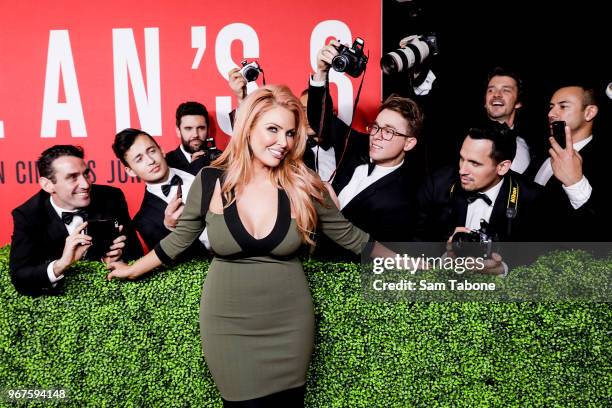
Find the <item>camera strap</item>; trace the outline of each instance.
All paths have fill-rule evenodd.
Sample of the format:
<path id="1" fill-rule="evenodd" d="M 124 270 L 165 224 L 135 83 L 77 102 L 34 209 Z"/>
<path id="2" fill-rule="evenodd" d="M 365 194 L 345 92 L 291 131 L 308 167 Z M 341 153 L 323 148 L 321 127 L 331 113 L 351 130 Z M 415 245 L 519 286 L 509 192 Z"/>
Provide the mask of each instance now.
<path id="1" fill-rule="evenodd" d="M 507 236 L 509 237 L 511 233 L 511 229 L 512 219 L 516 218 L 518 206 L 519 188 L 518 183 L 511 177 L 513 176 L 509 176 L 509 191 L 508 195 L 506 208 L 507 228 Z"/>
<path id="2" fill-rule="evenodd" d="M 328 181 L 331 182 L 335 176 L 344 158 L 348 145 L 350 136 L 352 131 L 352 123 L 353 123 L 361 92 L 367 69 L 367 65 L 366 63 L 360 84 L 354 101 L 351 119 L 351 121 L 348 125 L 348 128 L 346 136 L 344 140 L 344 146 L 339 160 L 336 164 L 336 167 L 333 172 Z M 329 80 L 327 77 L 326 82 L 326 94 L 329 90 Z M 369 58 L 369 50 L 368 52 L 368 60 Z"/>
<path id="3" fill-rule="evenodd" d="M 519 186 L 512 176 L 508 175 L 509 183 L 509 187 L 506 208 L 505 214 L 507 221 L 507 236 L 510 236 L 511 232 L 511 227 L 512 221 L 516 216 L 518 212 Z M 449 190 L 449 198 L 452 199 L 456 187 L 456 183 L 453 183 Z"/>

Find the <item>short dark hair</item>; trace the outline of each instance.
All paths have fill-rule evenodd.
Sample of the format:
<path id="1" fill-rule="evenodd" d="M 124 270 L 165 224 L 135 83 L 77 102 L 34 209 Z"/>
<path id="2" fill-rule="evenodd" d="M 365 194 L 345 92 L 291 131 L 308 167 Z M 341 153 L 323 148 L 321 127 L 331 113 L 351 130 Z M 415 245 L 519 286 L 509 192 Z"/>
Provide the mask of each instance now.
<path id="1" fill-rule="evenodd" d="M 408 135 L 409 136 L 417 138 L 419 137 L 423 126 L 424 116 L 423 112 L 416 102 L 411 99 L 392 94 L 382 103 L 378 110 L 379 113 L 387 109 L 398 113 L 407 121 L 409 126 Z"/>
<path id="2" fill-rule="evenodd" d="M 487 86 L 493 77 L 500 76 L 506 76 L 512 78 L 516 82 L 517 86 L 517 102 L 522 102 L 524 97 L 524 86 L 523 81 L 519 74 L 516 71 L 499 66 L 497 66 L 490 71 L 487 77 Z"/>
<path id="3" fill-rule="evenodd" d="M 54 183 L 56 182 L 55 173 L 53 166 L 53 162 L 57 159 L 64 156 L 71 156 L 84 159 L 84 152 L 83 147 L 71 145 L 55 145 L 42 152 L 37 162 L 37 168 L 40 176 L 49 179 Z"/>
<path id="4" fill-rule="evenodd" d="M 176 126 L 180 127 L 181 120 L 183 116 L 192 115 L 204 116 L 207 126 L 209 125 L 209 117 L 208 112 L 206 108 L 203 104 L 193 101 L 187 101 L 179 105 L 176 111 Z"/>
<path id="5" fill-rule="evenodd" d="M 125 154 L 131 147 L 135 141 L 138 136 L 143 135 L 149 137 L 159 148 L 159 145 L 155 139 L 151 135 L 144 131 L 138 129 L 132 128 L 127 128 L 116 134 L 112 148 L 116 156 L 121 162 L 124 166 L 129 167 L 128 163 L 125 159 Z"/>
<path id="6" fill-rule="evenodd" d="M 481 127 L 469 129 L 467 136 L 468 136 L 476 140 L 490 140 L 492 143 L 492 147 L 490 157 L 494 160 L 496 164 L 506 160 L 512 161 L 516 154 L 517 145 L 516 140 L 516 136 L 513 130 L 508 127 L 505 123 L 501 123 L 494 121 L 490 121 Z"/>
<path id="7" fill-rule="evenodd" d="M 563 88 L 571 87 L 575 87 L 580 88 L 583 92 L 583 98 L 582 102 L 584 108 L 589 105 L 594 105 L 599 106 L 599 100 L 601 96 L 593 83 L 587 80 L 569 80 L 560 84 L 555 90 L 555 92 Z"/>

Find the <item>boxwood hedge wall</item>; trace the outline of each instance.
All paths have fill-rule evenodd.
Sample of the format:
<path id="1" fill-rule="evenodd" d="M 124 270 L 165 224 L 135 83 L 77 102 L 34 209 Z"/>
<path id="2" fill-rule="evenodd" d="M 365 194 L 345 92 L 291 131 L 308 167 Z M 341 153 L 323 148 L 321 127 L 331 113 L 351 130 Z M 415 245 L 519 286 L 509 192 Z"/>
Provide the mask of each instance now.
<path id="1" fill-rule="evenodd" d="M 608 303 L 579 303 L 373 302 L 364 300 L 361 293 L 359 272 L 357 266 L 306 261 L 305 268 L 311 287 L 317 316 L 316 347 L 311 364 L 306 399 L 309 407 L 504 406 L 612 406 L 612 313 Z M 138 282 L 107 281 L 101 263 L 79 263 L 68 273 L 65 296 L 32 299 L 15 293 L 8 274 L 8 248 L 0 249 L 0 389 L 5 397 L 8 389 L 67 388 L 71 406 L 127 407 L 221 407 L 221 402 L 202 355 L 198 330 L 199 299 L 208 263 L 196 260 L 152 275 Z M 533 268 L 547 269 L 556 263 L 544 257 Z M 29 406 L 63 406 L 67 404 L 44 401 Z"/>

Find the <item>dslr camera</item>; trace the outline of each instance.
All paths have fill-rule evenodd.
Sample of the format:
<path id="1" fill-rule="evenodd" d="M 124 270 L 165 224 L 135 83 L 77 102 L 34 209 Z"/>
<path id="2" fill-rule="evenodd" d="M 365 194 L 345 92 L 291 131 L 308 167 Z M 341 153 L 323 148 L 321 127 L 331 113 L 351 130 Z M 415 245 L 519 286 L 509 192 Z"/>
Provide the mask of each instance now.
<path id="1" fill-rule="evenodd" d="M 353 77 L 359 77 L 365 70 L 368 58 L 363 52 L 364 40 L 358 37 L 354 41 L 353 45 L 350 48 L 342 44 L 337 47 L 339 54 L 332 59 L 332 68 L 338 72 L 344 72 Z"/>
<path id="2" fill-rule="evenodd" d="M 400 42 L 400 48 L 386 54 L 381 58 L 380 63 L 383 72 L 388 75 L 403 72 L 409 70 L 415 66 L 421 64 L 431 55 L 435 56 L 439 53 L 437 36 L 434 33 L 425 35 L 414 35 L 403 38 Z"/>
<path id="3" fill-rule="evenodd" d="M 248 63 L 247 59 L 241 62 L 242 67 L 239 71 L 248 83 L 249 82 L 257 80 L 259 73 L 263 71 L 257 62 L 255 61 Z"/>
<path id="4" fill-rule="evenodd" d="M 215 141 L 213 137 L 208 137 L 207 139 L 206 137 L 204 144 L 204 148 L 201 150 L 205 150 L 209 159 L 211 162 L 218 158 L 222 153 L 222 151 L 216 147 Z"/>
<path id="5" fill-rule="evenodd" d="M 482 257 L 486 259 L 490 258 L 493 251 L 494 234 L 491 230 L 489 225 L 483 218 L 480 223 L 482 228 L 468 232 L 459 232 L 454 234 L 452 241 L 452 249 L 457 257 Z"/>

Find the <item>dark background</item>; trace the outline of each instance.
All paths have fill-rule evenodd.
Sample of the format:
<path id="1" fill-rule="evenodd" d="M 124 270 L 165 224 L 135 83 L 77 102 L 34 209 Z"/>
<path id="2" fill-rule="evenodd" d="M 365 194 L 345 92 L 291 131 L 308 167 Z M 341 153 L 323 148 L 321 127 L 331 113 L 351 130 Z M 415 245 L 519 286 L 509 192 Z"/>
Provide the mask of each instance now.
<path id="1" fill-rule="evenodd" d="M 600 110 L 593 133 L 608 139 L 610 132 L 610 114 L 612 101 L 604 95 L 605 86 L 612 80 L 612 44 L 610 30 L 612 20 L 602 1 L 577 1 L 573 3 L 545 1 L 494 1 L 476 4 L 435 0 L 416 0 L 401 2 L 394 0 L 383 0 L 383 54 L 396 49 L 400 39 L 408 35 L 435 32 L 438 38 L 439 55 L 426 58 L 437 78 L 429 95 L 415 98 L 423 107 L 427 117 L 424 139 L 420 147 L 428 170 L 455 160 L 458 144 L 469 127 L 475 125 L 485 117 L 484 98 L 487 74 L 494 66 L 503 66 L 518 72 L 523 79 L 526 92 L 518 119 L 522 136 L 542 154 L 546 154 L 547 116 L 549 99 L 556 88 L 568 81 L 588 81 L 600 92 Z M 383 75 L 383 94 L 398 93 L 407 96 L 406 77 Z"/>

